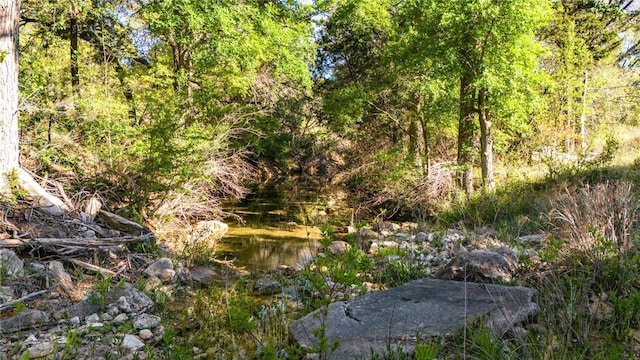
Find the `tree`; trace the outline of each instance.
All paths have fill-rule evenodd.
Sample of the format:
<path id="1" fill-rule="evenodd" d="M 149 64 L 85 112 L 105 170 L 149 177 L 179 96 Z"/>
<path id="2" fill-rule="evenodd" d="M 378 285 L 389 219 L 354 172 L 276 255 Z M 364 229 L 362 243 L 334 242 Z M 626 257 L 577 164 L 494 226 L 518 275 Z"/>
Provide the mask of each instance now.
<path id="1" fill-rule="evenodd" d="M 491 189 L 494 185 L 493 174 L 493 133 L 495 123 L 506 129 L 522 122 L 526 112 L 517 109 L 522 108 L 526 110 L 531 102 L 526 95 L 536 95 L 530 89 L 537 76 L 539 47 L 535 39 L 535 30 L 544 23 L 550 7 L 550 1 L 526 0 L 513 0 L 497 2 L 478 0 L 453 1 L 437 0 L 417 0 L 408 3 L 404 13 L 407 31 L 420 55 L 432 61 L 440 74 L 455 74 L 458 80 L 458 144 L 457 149 L 458 183 L 469 195 L 473 190 L 472 168 L 475 156 L 476 121 L 480 128 L 481 162 L 483 184 Z"/>
<path id="2" fill-rule="evenodd" d="M 18 41 L 17 37 L 19 21 L 19 0 L 1 0 L 0 5 L 0 122 L 0 188 L 6 191 L 8 186 L 7 175 L 17 170 L 19 166 L 18 137 L 18 53 L 17 49 Z"/>
<path id="3" fill-rule="evenodd" d="M 58 215 L 69 209 L 61 200 L 47 193 L 28 173 L 21 169 L 19 165 L 18 134 L 18 38 L 19 14 L 19 0 L 1 0 L 0 5 L 0 133 L 0 193 L 9 194 L 12 183 L 8 180 L 10 176 L 17 176 L 16 180 L 36 201 L 43 211 Z"/>

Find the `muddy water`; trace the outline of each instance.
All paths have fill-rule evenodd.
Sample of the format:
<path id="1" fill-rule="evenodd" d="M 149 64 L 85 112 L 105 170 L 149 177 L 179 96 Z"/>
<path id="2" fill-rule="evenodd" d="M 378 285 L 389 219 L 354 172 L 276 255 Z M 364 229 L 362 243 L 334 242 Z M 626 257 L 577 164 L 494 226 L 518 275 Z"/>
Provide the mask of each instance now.
<path id="1" fill-rule="evenodd" d="M 321 234 L 320 225 L 339 221 L 334 213 L 324 216 L 328 196 L 322 194 L 317 190 L 284 183 L 257 190 L 241 203 L 226 206 L 226 210 L 238 215 L 244 219 L 244 224 L 229 222 L 229 230 L 217 246 L 218 259 L 234 259 L 235 265 L 244 267 L 250 271 L 261 272 L 275 269 L 282 265 L 294 266 L 296 264 L 302 264 L 316 254 Z"/>

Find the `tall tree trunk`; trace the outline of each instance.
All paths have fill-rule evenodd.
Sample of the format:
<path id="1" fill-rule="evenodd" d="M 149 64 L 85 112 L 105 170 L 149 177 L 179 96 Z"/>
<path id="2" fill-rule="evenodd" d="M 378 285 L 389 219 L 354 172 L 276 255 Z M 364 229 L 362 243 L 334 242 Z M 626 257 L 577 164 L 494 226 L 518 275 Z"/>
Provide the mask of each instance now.
<path id="1" fill-rule="evenodd" d="M 19 165 L 18 139 L 18 54 L 17 50 L 18 42 L 19 8 L 19 0 L 0 0 L 0 189 L 7 190 L 7 180 L 5 175 L 17 169 Z"/>
<path id="2" fill-rule="evenodd" d="M 580 150 L 585 152 L 586 148 L 586 140 L 587 136 L 586 123 L 587 98 L 588 75 L 588 70 L 584 70 L 584 77 L 582 97 L 582 106 L 580 120 Z"/>
<path id="3" fill-rule="evenodd" d="M 481 162 L 481 168 L 483 187 L 490 189 L 495 189 L 495 183 L 493 171 L 493 144 L 492 123 L 489 117 L 489 112 L 486 107 L 487 95 L 486 90 L 480 90 L 478 96 L 478 112 L 480 128 Z"/>
<path id="4" fill-rule="evenodd" d="M 429 132 L 426 116 L 422 110 L 424 100 L 421 97 L 416 108 L 416 112 L 420 121 L 421 129 L 423 140 L 423 155 L 422 153 L 423 161 L 423 174 L 426 178 L 429 176 L 431 165 Z"/>
<path id="5" fill-rule="evenodd" d="M 69 21 L 70 37 L 70 73 L 71 77 L 72 91 L 74 95 L 78 95 L 80 80 L 79 76 L 78 53 L 78 31 L 77 16 L 77 12 L 72 2 L 70 8 L 70 17 Z"/>
<path id="6" fill-rule="evenodd" d="M 472 83 L 473 76 L 471 71 L 466 71 L 461 75 L 460 82 L 459 117 L 458 132 L 457 164 L 459 168 L 457 176 L 458 185 L 465 190 L 468 197 L 473 193 L 473 181 L 472 172 L 473 168 L 472 164 L 473 160 L 474 139 L 475 95 L 475 88 Z"/>

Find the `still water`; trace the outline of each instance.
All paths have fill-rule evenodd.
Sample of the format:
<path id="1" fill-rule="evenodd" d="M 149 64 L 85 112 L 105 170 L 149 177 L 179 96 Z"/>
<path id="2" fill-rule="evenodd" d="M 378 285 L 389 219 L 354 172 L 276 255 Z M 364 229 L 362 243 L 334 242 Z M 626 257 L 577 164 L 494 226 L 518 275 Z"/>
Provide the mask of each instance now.
<path id="1" fill-rule="evenodd" d="M 257 190 L 241 203 L 226 206 L 225 210 L 241 216 L 246 223 L 228 222 L 229 230 L 217 246 L 218 259 L 233 259 L 235 265 L 243 267 L 250 271 L 260 272 L 276 269 L 281 265 L 292 266 L 305 263 L 308 258 L 315 256 L 321 234 L 320 225 L 336 221 L 337 216 L 333 213 L 327 215 L 327 196 L 323 195 L 319 191 L 295 185 L 280 184 Z"/>

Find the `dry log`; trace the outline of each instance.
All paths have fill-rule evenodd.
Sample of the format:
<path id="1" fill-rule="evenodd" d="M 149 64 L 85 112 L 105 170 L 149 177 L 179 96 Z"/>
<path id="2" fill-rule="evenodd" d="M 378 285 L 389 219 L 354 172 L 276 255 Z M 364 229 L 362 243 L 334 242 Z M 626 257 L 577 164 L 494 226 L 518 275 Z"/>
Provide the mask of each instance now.
<path id="1" fill-rule="evenodd" d="M 22 239 L 12 239 L 0 240 L 0 248 L 7 247 L 17 247 L 29 245 L 47 245 L 62 246 L 91 247 L 109 246 L 144 242 L 148 241 L 155 236 L 151 233 L 150 233 L 139 236 L 129 236 L 109 238 L 44 238 Z"/>

